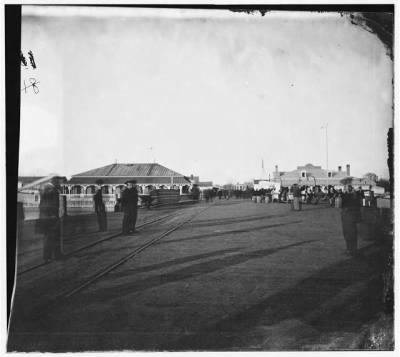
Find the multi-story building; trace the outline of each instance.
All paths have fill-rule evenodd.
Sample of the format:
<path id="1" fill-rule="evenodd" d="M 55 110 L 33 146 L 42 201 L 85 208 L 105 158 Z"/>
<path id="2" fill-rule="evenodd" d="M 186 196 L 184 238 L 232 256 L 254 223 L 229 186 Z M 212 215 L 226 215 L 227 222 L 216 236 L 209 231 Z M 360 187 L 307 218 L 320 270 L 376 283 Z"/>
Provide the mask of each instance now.
<path id="1" fill-rule="evenodd" d="M 346 166 L 346 170 L 342 170 L 340 165 L 337 170 L 327 170 L 309 163 L 303 166 L 298 166 L 295 170 L 283 172 L 279 170 L 277 164 L 275 167 L 275 171 L 273 174 L 273 182 L 279 183 L 283 186 L 290 186 L 294 184 L 305 185 L 315 185 L 328 186 L 326 185 L 338 186 L 342 185 L 343 178 L 351 178 L 353 186 L 375 186 L 376 184 L 377 176 L 372 173 L 368 173 L 361 178 L 356 178 L 351 176 L 350 167 L 349 163 Z"/>

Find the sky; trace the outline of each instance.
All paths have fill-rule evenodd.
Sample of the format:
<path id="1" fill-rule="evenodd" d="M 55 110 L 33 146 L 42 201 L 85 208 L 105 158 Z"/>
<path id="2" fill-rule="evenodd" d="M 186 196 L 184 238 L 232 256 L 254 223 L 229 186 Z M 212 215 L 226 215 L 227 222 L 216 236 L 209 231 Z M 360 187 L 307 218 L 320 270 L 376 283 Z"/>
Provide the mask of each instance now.
<path id="1" fill-rule="evenodd" d="M 288 171 L 309 163 L 327 168 L 326 140 L 328 137 L 328 168 L 335 170 L 340 166 L 351 165 L 351 174 L 359 177 L 368 172 L 374 172 L 380 177 L 388 177 L 386 135 L 393 122 L 392 95 L 393 64 L 380 40 L 372 33 L 352 24 L 347 16 L 331 13 L 270 12 L 264 15 L 232 13 L 228 11 L 155 10 L 59 7 L 55 8 L 24 6 L 22 22 L 22 53 L 33 52 L 37 68 L 21 68 L 21 87 L 35 77 L 39 91 L 36 95 L 31 87 L 21 94 L 20 175 L 43 175 L 54 173 L 68 176 L 113 163 L 141 163 L 156 162 L 182 174 L 199 176 L 201 181 L 212 181 L 217 184 L 244 182 L 260 177 L 262 160 L 268 176 L 278 164 L 280 171 Z"/>

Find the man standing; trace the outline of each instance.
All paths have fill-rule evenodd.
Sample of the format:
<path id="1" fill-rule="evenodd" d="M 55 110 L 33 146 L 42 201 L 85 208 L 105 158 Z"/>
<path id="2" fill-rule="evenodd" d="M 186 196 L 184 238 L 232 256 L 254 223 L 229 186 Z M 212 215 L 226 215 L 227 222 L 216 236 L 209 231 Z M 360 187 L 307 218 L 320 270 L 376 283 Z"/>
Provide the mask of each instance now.
<path id="1" fill-rule="evenodd" d="M 300 211 L 301 209 L 301 191 L 298 185 L 294 183 L 293 188 L 293 198 L 292 209 L 296 211 Z"/>
<path id="2" fill-rule="evenodd" d="M 200 197 L 200 191 L 197 184 L 193 184 L 192 190 L 191 191 L 191 195 L 193 200 L 198 201 Z"/>
<path id="3" fill-rule="evenodd" d="M 346 247 L 350 255 L 356 256 L 357 252 L 357 224 L 360 220 L 360 201 L 358 196 L 351 185 L 347 183 L 342 199 L 342 208 L 341 213 L 343 234 L 346 243 Z"/>
<path id="4" fill-rule="evenodd" d="M 59 202 L 60 186 L 60 177 L 52 177 L 51 183 L 47 183 L 41 191 L 40 196 L 39 215 L 40 213 L 39 220 L 40 230 L 44 236 L 43 257 L 46 262 L 49 262 L 53 259 L 57 259 L 62 256 L 60 242 L 60 217 L 59 212 L 60 206 Z"/>
<path id="5" fill-rule="evenodd" d="M 137 217 L 137 213 L 138 193 L 136 187 L 136 180 L 131 180 L 126 182 L 127 188 L 122 192 L 121 196 L 121 200 L 122 208 L 124 213 L 123 222 L 122 233 L 126 235 L 135 232 L 135 228 Z"/>
<path id="6" fill-rule="evenodd" d="M 107 229 L 107 219 L 105 205 L 103 201 L 101 186 L 104 182 L 100 179 L 96 181 L 97 186 L 98 184 L 97 190 L 94 196 L 93 196 L 95 212 L 96 212 L 99 227 L 99 231 L 103 232 L 108 230 Z"/>

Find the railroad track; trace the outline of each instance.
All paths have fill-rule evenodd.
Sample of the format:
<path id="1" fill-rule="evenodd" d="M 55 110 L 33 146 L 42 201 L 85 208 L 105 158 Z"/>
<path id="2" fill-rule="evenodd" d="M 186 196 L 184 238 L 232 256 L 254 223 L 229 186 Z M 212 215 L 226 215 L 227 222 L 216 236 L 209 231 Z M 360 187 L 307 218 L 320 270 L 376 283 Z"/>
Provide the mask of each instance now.
<path id="1" fill-rule="evenodd" d="M 123 234 L 120 232 L 113 234 L 82 246 L 69 252 L 64 254 L 63 257 L 71 256 L 77 253 L 93 247 L 102 243 L 116 238 L 121 236 Z M 136 228 L 139 232 L 145 227 L 166 219 L 176 214 L 176 212 L 174 212 L 157 218 L 156 219 L 147 221 L 137 226 Z M 20 276 L 40 268 L 56 262 L 55 260 L 50 262 L 43 262 L 17 272 L 17 276 Z"/>
<path id="2" fill-rule="evenodd" d="M 196 217 L 206 210 L 212 206 L 208 206 L 191 215 L 186 219 L 178 224 L 159 235 L 155 237 L 148 242 L 134 249 L 130 252 L 112 263 L 111 263 L 104 267 L 81 283 L 77 286 L 64 292 L 57 296 L 53 300 L 53 304 L 57 304 L 61 301 L 66 299 L 74 295 L 92 285 L 97 281 L 122 265 L 131 259 L 161 240 L 191 221 Z"/>

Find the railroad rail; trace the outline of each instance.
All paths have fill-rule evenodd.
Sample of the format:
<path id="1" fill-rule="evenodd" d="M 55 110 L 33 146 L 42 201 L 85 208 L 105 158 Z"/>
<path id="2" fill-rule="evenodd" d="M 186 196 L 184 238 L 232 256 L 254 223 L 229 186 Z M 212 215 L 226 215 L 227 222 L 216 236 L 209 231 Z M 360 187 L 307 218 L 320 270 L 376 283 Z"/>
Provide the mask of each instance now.
<path id="1" fill-rule="evenodd" d="M 64 254 L 63 257 L 71 256 L 77 253 L 82 251 L 93 247 L 102 243 L 116 238 L 121 236 L 123 234 L 120 232 L 113 234 L 95 241 L 80 247 L 70 252 Z M 157 218 L 156 219 L 147 221 L 137 226 L 136 228 L 138 231 L 142 230 L 146 226 L 151 225 L 168 218 L 176 214 L 176 212 L 174 212 Z M 33 266 L 17 272 L 17 276 L 20 276 L 37 269 L 50 264 L 54 263 L 56 261 L 51 261 L 49 262 L 44 262 L 37 264 Z"/>
<path id="2" fill-rule="evenodd" d="M 148 242 L 136 248 L 132 251 L 116 261 L 108 265 L 97 272 L 76 287 L 65 292 L 54 298 L 55 303 L 68 298 L 83 290 L 93 284 L 100 279 L 109 273 L 122 265 L 128 261 L 153 245 L 159 241 L 172 233 L 191 221 L 196 217 L 206 210 L 212 206 L 210 205 L 196 212 L 187 219 L 152 239 Z"/>

